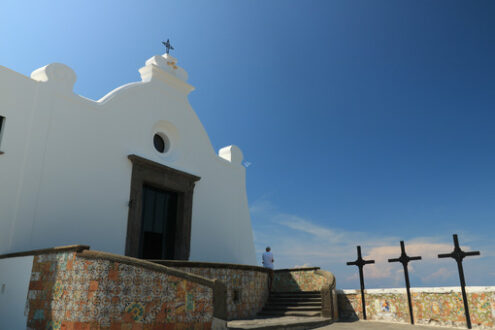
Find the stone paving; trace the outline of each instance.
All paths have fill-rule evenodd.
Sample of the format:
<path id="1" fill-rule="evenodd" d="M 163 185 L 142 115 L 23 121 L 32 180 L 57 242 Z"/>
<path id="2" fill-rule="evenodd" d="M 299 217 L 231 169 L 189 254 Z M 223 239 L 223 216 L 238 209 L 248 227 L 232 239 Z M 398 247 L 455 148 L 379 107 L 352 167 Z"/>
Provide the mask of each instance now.
<path id="1" fill-rule="evenodd" d="M 331 320 L 327 318 L 319 317 L 284 316 L 283 316 L 281 317 L 259 317 L 252 319 L 229 321 L 227 324 L 228 329 L 235 329 L 237 330 L 244 329 L 313 329 L 320 326 L 328 324 Z"/>
<path id="2" fill-rule="evenodd" d="M 340 322 L 329 324 L 322 326 L 322 324 L 328 323 L 329 319 L 318 317 L 309 317 L 285 316 L 283 317 L 259 318 L 248 320 L 244 320 L 228 321 L 228 329 L 268 329 L 272 330 L 287 329 L 293 330 L 314 329 L 337 330 L 396 330 L 430 330 L 453 329 L 460 329 L 458 328 L 436 326 L 414 325 L 397 323 L 372 321 Z"/>
<path id="3" fill-rule="evenodd" d="M 440 326 L 434 326 L 416 325 L 396 323 L 387 322 L 371 321 L 357 321 L 355 322 L 338 322 L 322 327 L 315 328 L 315 329 L 338 330 L 349 330 L 353 329 L 362 330 L 409 330 L 430 330 L 453 329 L 459 329 L 461 328 L 456 328 Z"/>

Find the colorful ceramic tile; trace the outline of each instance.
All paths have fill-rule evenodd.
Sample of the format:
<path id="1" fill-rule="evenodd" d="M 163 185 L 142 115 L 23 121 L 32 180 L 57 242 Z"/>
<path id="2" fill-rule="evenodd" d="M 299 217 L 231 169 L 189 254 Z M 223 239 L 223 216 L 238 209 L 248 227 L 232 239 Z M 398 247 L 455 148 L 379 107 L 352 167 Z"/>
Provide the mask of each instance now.
<path id="1" fill-rule="evenodd" d="M 126 327 L 147 326 L 150 330 L 159 322 L 171 324 L 182 324 L 190 329 L 211 325 L 213 314 L 213 293 L 211 288 L 160 272 L 152 271 L 136 266 L 125 265 L 106 260 L 94 260 L 79 258 L 72 252 L 35 256 L 33 262 L 33 269 L 27 301 L 28 328 L 41 328 L 60 329 L 63 321 L 63 328 L 97 328 Z M 176 304 L 180 300 L 182 304 L 178 309 L 166 307 Z"/>

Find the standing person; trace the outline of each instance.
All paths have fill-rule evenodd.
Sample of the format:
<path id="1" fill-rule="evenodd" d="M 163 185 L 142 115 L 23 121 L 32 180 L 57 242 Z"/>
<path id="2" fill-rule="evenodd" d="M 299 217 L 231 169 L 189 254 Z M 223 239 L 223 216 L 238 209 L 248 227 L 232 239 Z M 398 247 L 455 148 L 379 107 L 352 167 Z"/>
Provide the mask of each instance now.
<path id="1" fill-rule="evenodd" d="M 269 291 L 271 291 L 273 279 L 273 275 L 274 263 L 273 252 L 272 254 L 271 249 L 268 245 L 268 247 L 266 247 L 266 252 L 263 253 L 262 258 L 262 263 L 265 268 L 269 268 Z"/>

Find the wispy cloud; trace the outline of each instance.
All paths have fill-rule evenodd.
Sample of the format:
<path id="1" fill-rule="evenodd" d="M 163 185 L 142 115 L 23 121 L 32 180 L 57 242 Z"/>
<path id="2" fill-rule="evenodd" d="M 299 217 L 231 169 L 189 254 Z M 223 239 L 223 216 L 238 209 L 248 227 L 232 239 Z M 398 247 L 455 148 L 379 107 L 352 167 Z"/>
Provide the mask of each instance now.
<path id="1" fill-rule="evenodd" d="M 445 280 L 451 277 L 456 275 L 455 272 L 446 268 L 443 267 L 441 268 L 429 275 L 422 277 L 423 282 L 429 282 L 433 280 Z"/>
<path id="2" fill-rule="evenodd" d="M 338 286 L 342 288 L 357 288 L 358 284 L 357 271 L 356 267 L 346 266 L 346 261 L 356 260 L 356 245 L 361 245 L 364 259 L 375 259 L 375 264 L 365 266 L 365 278 L 367 287 L 392 287 L 403 286 L 404 278 L 402 265 L 398 263 L 389 263 L 387 259 L 399 257 L 400 253 L 399 241 L 405 238 L 355 231 L 351 231 L 319 224 L 312 220 L 298 215 L 280 212 L 268 199 L 264 198 L 252 204 L 250 208 L 255 236 L 255 244 L 259 255 L 264 251 L 265 246 L 270 245 L 275 255 L 275 263 L 277 268 L 286 268 L 306 266 L 317 266 L 331 271 L 336 275 Z M 442 253 L 450 253 L 453 249 L 451 237 L 443 236 L 411 237 L 406 240 L 406 251 L 409 256 L 421 256 L 423 260 L 410 262 L 408 268 L 413 286 L 439 286 L 458 285 L 457 269 L 453 260 L 439 260 L 437 254 Z M 493 273 L 493 267 L 487 270 L 487 258 L 492 260 L 492 266 L 494 258 L 487 253 L 484 263 L 470 262 L 470 269 L 472 274 L 477 268 L 480 274 L 472 275 L 473 281 L 482 282 L 478 285 L 493 285 L 493 278 L 486 274 Z M 464 250 L 473 250 L 469 245 L 461 245 Z M 493 251 L 493 244 L 484 247 Z M 476 242 L 472 235 L 468 241 Z"/>

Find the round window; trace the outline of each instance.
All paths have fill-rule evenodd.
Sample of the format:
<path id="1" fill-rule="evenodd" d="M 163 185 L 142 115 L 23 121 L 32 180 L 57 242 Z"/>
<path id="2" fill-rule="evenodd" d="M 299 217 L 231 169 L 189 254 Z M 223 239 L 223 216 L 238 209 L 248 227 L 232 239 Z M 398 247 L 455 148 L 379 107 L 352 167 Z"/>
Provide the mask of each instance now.
<path id="1" fill-rule="evenodd" d="M 169 146 L 168 145 L 168 139 L 165 137 L 159 134 L 155 134 L 153 139 L 154 145 L 155 148 L 158 152 L 163 153 L 167 151 Z"/>

